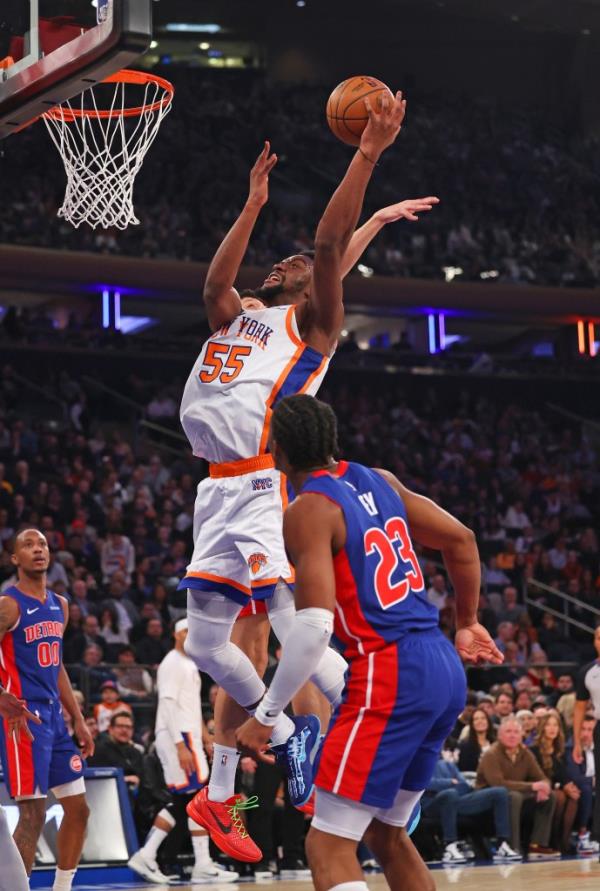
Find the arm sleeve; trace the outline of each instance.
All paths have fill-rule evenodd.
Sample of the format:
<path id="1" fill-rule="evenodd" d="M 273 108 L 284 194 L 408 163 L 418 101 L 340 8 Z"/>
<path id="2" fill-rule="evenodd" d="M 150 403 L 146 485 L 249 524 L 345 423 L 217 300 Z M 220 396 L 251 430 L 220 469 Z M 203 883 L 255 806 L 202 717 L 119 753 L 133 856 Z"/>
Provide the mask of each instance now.
<path id="1" fill-rule="evenodd" d="M 287 637 L 282 650 L 282 655 L 271 685 L 259 705 L 255 714 L 256 719 L 263 725 L 272 726 L 296 693 L 309 679 L 314 673 L 326 650 L 333 630 L 333 613 L 326 609 L 315 607 L 299 610 L 295 616 L 293 626 Z"/>

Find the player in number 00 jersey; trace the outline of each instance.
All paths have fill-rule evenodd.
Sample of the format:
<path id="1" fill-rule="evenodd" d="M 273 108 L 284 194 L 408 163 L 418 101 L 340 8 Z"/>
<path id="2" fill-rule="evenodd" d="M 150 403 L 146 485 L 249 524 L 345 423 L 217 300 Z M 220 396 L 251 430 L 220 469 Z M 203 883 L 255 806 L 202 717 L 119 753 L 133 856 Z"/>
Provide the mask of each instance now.
<path id="1" fill-rule="evenodd" d="M 309 396 L 285 398 L 274 411 L 270 443 L 276 466 L 287 475 L 297 495 L 284 517 L 284 542 L 296 572 L 296 626 L 284 644 L 280 662 L 271 685 L 254 715 L 237 733 L 238 747 L 261 758 L 271 730 L 269 726 L 313 669 L 333 633 L 350 664 L 344 693 L 322 748 L 316 780 L 315 814 L 307 841 L 307 851 L 317 891 L 343 887 L 349 891 L 368 891 L 355 851 L 363 835 L 381 863 L 392 891 L 428 891 L 436 887 L 404 828 L 431 777 L 443 743 L 464 706 L 466 690 L 464 670 L 456 651 L 466 660 L 503 661 L 488 632 L 476 621 L 481 577 L 478 551 L 472 532 L 432 502 L 405 489 L 392 474 L 333 459 L 338 453 L 335 415 L 330 407 Z M 455 649 L 438 628 L 438 610 L 427 601 L 423 576 L 411 539 L 441 551 L 456 594 L 457 630 Z"/>
<path id="2" fill-rule="evenodd" d="M 33 868 L 37 843 L 44 825 L 47 794 L 50 789 L 63 806 L 64 815 L 58 835 L 58 855 L 54 889 L 69 891 L 81 855 L 89 811 L 85 797 L 84 769 L 83 758 L 93 754 L 94 744 L 75 697 L 62 660 L 62 641 L 67 620 L 67 600 L 46 589 L 46 577 L 49 561 L 48 541 L 40 531 L 31 528 L 22 530 L 16 537 L 12 559 L 17 571 L 17 583 L 5 590 L 0 600 L 0 683 L 10 693 L 27 703 L 27 708 L 41 720 L 30 732 L 17 734 L 7 720 L 0 725 L 0 757 L 9 794 L 18 802 L 19 818 L 14 837 L 28 874 Z M 70 712 L 76 737 L 81 745 L 81 752 L 67 732 L 62 708 Z"/>

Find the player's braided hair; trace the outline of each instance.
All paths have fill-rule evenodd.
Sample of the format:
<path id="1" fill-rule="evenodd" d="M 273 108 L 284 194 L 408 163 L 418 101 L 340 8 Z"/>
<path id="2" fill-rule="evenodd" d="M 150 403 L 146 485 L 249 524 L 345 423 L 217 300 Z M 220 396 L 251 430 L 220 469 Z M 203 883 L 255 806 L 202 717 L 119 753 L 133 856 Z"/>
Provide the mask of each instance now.
<path id="1" fill-rule="evenodd" d="M 332 458 L 337 459 L 339 452 L 337 437 L 337 419 L 330 406 L 308 395 L 296 395 L 285 398 L 277 404 L 272 417 L 272 429 L 274 438 L 284 451 L 293 468 L 303 470 L 326 466 Z"/>

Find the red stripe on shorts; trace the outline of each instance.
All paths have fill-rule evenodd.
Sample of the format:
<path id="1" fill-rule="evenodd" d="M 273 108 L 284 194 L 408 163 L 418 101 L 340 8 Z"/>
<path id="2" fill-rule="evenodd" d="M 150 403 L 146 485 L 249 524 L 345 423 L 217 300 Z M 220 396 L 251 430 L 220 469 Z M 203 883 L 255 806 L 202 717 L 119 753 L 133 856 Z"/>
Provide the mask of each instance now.
<path id="1" fill-rule="evenodd" d="M 355 801 L 360 801 L 366 785 L 389 719 L 396 705 L 398 681 L 398 659 L 397 646 L 394 642 L 386 648 L 352 660 L 345 701 L 341 706 L 334 725 L 325 740 L 316 781 L 318 787 Z"/>
<path id="2" fill-rule="evenodd" d="M 12 797 L 31 795 L 36 791 L 34 787 L 35 777 L 32 744 L 31 740 L 22 731 L 18 742 L 8 728 L 8 723 L 5 719 L 4 724 L 5 741 L 8 759 L 9 777 L 9 791 Z M 22 698 L 22 690 L 20 676 L 16 662 L 14 648 L 14 641 L 12 633 L 7 633 L 1 642 L 3 662 L 2 680 L 6 689 L 18 698 Z"/>

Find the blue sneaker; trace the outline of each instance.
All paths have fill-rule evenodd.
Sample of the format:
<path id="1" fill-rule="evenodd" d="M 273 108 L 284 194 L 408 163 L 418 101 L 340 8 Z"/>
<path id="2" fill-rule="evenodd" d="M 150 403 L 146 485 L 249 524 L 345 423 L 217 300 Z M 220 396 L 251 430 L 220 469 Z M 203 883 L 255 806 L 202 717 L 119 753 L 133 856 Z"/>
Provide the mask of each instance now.
<path id="1" fill-rule="evenodd" d="M 289 797 L 291 802 L 294 806 L 302 806 L 310 799 L 314 786 L 314 760 L 321 743 L 320 730 L 320 720 L 314 715 L 296 716 L 292 718 L 295 726 L 295 731 L 285 743 L 275 746 L 271 746 L 277 761 L 286 773 Z"/>

